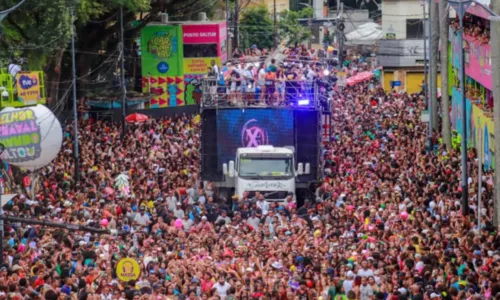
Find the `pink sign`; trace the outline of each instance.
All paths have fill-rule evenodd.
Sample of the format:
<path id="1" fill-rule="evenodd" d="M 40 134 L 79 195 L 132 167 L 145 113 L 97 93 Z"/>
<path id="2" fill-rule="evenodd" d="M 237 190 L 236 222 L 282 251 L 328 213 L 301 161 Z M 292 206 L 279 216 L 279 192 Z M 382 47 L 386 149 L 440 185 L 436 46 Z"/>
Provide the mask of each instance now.
<path id="1" fill-rule="evenodd" d="M 468 76 L 472 78 L 491 91 L 493 86 L 492 79 L 491 54 L 491 46 L 488 44 L 483 44 L 475 38 L 470 36 L 464 35 L 464 39 L 466 42 L 464 57 L 465 67 L 465 71 Z"/>
<path id="2" fill-rule="evenodd" d="M 218 25 L 208 25 L 204 24 L 202 25 L 182 25 L 183 33 L 183 43 L 188 44 L 218 44 Z"/>

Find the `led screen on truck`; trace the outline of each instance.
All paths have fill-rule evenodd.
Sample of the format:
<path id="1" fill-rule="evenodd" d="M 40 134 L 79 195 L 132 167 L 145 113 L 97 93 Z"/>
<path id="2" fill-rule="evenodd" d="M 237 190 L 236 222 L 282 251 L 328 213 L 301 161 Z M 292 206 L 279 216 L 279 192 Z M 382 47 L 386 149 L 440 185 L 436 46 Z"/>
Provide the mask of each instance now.
<path id="1" fill-rule="evenodd" d="M 270 145 L 278 147 L 289 146 L 294 146 L 294 132 L 293 111 L 284 109 L 280 110 L 276 109 L 235 109 L 233 110 L 221 110 L 217 112 L 217 131 L 218 157 L 219 163 L 225 163 L 235 159 L 236 149 L 242 147 L 255 147 L 261 145 Z"/>

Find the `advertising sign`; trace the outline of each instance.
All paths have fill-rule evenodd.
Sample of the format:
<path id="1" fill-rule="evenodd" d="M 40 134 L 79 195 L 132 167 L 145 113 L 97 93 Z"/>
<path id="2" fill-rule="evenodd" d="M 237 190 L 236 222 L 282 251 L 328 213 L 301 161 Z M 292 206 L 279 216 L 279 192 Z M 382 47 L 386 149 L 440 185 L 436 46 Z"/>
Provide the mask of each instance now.
<path id="1" fill-rule="evenodd" d="M 2 159 L 10 164 L 30 170 L 35 170 L 45 166 L 51 162 L 57 155 L 61 147 L 63 138 L 61 125 L 53 113 L 46 107 L 41 105 L 22 108 L 13 108 L 9 107 L 4 109 L 0 112 L 0 143 L 4 145 L 5 150 L 2 154 Z"/>
<path id="2" fill-rule="evenodd" d="M 207 74 L 209 70 L 207 69 L 211 67 L 211 62 L 214 61 L 216 65 L 220 65 L 220 60 L 217 56 L 213 58 L 185 58 L 183 62 L 183 66 L 185 74 Z"/>
<path id="3" fill-rule="evenodd" d="M 197 25 L 182 25 L 183 37 L 183 44 L 214 44 L 218 43 L 218 26 L 213 24 L 208 25 L 204 24 Z"/>
<path id="4" fill-rule="evenodd" d="M 41 92 L 39 78 L 37 72 L 18 72 L 17 85 L 16 83 L 18 97 L 20 101 L 24 102 L 24 105 L 36 105 L 41 96 Z"/>
<path id="5" fill-rule="evenodd" d="M 180 61 L 182 57 L 182 47 L 180 39 L 181 27 L 177 26 L 164 25 L 162 26 L 146 26 L 141 32 L 142 76 L 178 76 L 182 74 L 182 65 Z"/>
<path id="6" fill-rule="evenodd" d="M 141 273 L 139 264 L 138 263 L 135 259 L 129 258 L 122 258 L 118 263 L 116 267 L 116 273 L 118 278 L 122 281 L 128 282 L 129 281 L 138 279 Z"/>
<path id="7" fill-rule="evenodd" d="M 217 123 L 217 139 L 219 159 L 220 162 L 227 162 L 234 158 L 237 148 L 242 147 L 256 147 L 260 145 L 270 145 L 280 147 L 294 145 L 294 138 L 292 134 L 284 134 L 284 132 L 293 132 L 293 112 L 290 110 L 271 110 L 247 109 L 243 112 L 242 110 L 226 110 L 218 112 Z"/>

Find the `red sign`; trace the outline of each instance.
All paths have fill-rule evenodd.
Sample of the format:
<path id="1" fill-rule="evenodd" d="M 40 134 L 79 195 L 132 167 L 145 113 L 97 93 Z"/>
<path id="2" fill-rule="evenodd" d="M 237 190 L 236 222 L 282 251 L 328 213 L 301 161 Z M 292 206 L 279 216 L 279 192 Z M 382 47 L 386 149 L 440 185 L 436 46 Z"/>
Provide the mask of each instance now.
<path id="1" fill-rule="evenodd" d="M 182 30 L 183 28 L 183 43 L 188 44 L 214 44 L 218 43 L 218 30 L 217 25 L 183 25 Z"/>

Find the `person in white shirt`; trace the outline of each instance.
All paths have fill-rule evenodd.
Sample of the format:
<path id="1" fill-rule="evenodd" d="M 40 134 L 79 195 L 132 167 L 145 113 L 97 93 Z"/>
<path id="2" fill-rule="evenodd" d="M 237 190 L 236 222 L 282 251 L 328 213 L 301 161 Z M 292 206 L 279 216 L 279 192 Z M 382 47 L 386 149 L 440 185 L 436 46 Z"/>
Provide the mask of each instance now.
<path id="1" fill-rule="evenodd" d="M 345 294 L 346 294 L 350 291 L 353 290 L 354 278 L 354 272 L 350 271 L 348 271 L 346 276 L 347 278 L 345 281 L 344 279 L 343 286 Z"/>
<path id="2" fill-rule="evenodd" d="M 263 196 L 261 195 L 256 203 L 257 207 L 261 209 L 263 215 L 267 215 L 269 210 L 269 203 L 265 201 Z"/>
<path id="3" fill-rule="evenodd" d="M 361 267 L 358 271 L 357 275 L 361 277 L 367 277 L 374 276 L 374 274 L 372 270 L 367 267 L 367 261 L 365 260 L 361 262 Z"/>
<path id="4" fill-rule="evenodd" d="M 229 283 L 225 280 L 224 276 L 220 276 L 218 281 L 217 283 L 213 285 L 213 289 L 217 291 L 217 295 L 223 300 L 227 297 L 227 293 L 228 291 L 231 287 Z"/>

